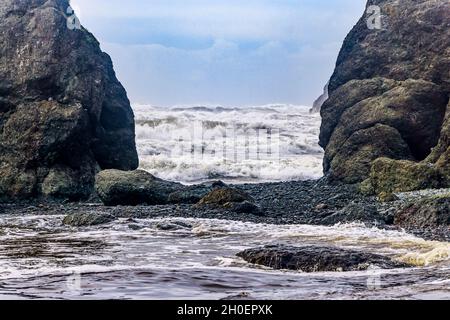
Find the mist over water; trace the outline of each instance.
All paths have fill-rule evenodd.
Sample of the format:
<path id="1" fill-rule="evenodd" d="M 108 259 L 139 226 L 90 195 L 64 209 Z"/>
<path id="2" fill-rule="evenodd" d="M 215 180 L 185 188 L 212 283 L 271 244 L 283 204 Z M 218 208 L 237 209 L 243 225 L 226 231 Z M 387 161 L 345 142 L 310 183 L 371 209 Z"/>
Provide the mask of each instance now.
<path id="1" fill-rule="evenodd" d="M 319 114 L 309 114 L 309 107 L 289 105 L 266 105 L 240 108 L 201 106 L 183 106 L 168 108 L 145 106 L 135 106 L 137 146 L 142 168 L 161 178 L 188 183 L 193 183 L 216 179 L 237 183 L 244 182 L 263 182 L 316 179 L 322 176 L 322 167 L 323 151 L 318 144 L 321 118 Z"/>

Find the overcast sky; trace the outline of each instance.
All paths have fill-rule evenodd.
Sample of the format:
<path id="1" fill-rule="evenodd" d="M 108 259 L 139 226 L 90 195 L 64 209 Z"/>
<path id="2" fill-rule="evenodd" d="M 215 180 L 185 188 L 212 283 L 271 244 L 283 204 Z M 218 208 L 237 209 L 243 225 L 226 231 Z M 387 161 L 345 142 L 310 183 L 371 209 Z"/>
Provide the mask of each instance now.
<path id="1" fill-rule="evenodd" d="M 101 43 L 102 49 L 111 55 L 118 76 L 126 88 L 132 103 L 142 103 L 163 106 L 186 104 L 217 104 L 227 106 L 238 106 L 283 103 L 310 105 L 321 92 L 332 72 L 342 42 L 348 32 L 363 13 L 366 0 L 127 0 L 71 0 L 72 4 L 78 14 L 83 25 L 93 33 Z"/>

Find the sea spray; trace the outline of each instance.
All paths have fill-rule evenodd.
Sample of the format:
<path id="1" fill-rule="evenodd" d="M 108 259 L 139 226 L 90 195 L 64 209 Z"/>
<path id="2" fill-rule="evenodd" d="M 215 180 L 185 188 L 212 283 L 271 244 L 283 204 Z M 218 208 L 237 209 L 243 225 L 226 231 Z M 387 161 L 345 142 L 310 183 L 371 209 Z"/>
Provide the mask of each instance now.
<path id="1" fill-rule="evenodd" d="M 163 108 L 147 106 L 134 106 L 136 117 L 136 137 L 142 168 L 164 179 L 191 183 L 214 179 L 237 182 L 263 182 L 314 179 L 322 176 L 322 165 L 323 151 L 318 144 L 318 137 L 320 125 L 320 115 L 309 113 L 308 107 L 288 105 L 269 105 L 260 107 L 238 108 L 208 107 L 183 107 Z"/>

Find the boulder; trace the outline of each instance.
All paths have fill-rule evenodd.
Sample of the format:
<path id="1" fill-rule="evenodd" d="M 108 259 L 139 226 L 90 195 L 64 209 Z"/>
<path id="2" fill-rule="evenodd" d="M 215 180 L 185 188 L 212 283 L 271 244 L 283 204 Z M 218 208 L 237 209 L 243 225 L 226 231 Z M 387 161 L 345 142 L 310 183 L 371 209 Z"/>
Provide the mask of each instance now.
<path id="1" fill-rule="evenodd" d="M 85 213 L 79 213 L 71 214 L 67 216 L 63 219 L 63 224 L 68 226 L 79 227 L 94 226 L 109 223 L 118 219 L 114 216 L 109 214 L 104 213 L 92 212 L 87 212 Z"/>
<path id="2" fill-rule="evenodd" d="M 96 175 L 95 189 L 98 195 L 104 204 L 108 206 L 127 205 L 135 206 L 136 205 L 159 205 L 168 204 L 169 200 L 169 195 L 177 191 L 181 190 L 184 186 L 178 183 L 170 182 L 162 180 L 143 170 L 128 171 L 112 170 L 103 170 Z"/>
<path id="3" fill-rule="evenodd" d="M 188 230 L 192 229 L 192 225 L 184 222 L 182 221 L 163 221 L 159 222 L 154 226 L 158 229 L 164 231 L 171 231 L 184 230 Z"/>
<path id="4" fill-rule="evenodd" d="M 378 124 L 373 127 L 354 132 L 343 144 L 330 163 L 331 177 L 334 180 L 339 180 L 346 183 L 356 183 L 361 181 L 362 177 L 368 177 L 371 169 L 371 162 L 381 157 L 391 157 L 396 158 L 402 155 L 406 158 L 409 158 L 410 152 L 408 147 L 397 130 L 389 126 Z"/>
<path id="5" fill-rule="evenodd" d="M 213 181 L 215 182 L 210 182 L 197 185 L 187 186 L 184 188 L 176 191 L 170 194 L 168 200 L 170 203 L 177 204 L 182 204 L 180 203 L 189 204 L 193 204 L 197 203 L 210 192 L 218 188 L 222 188 L 228 186 L 221 181 Z"/>
<path id="6" fill-rule="evenodd" d="M 419 163 L 408 161 L 397 161 L 386 158 L 380 158 L 373 162 L 370 175 L 370 182 L 375 193 L 379 195 L 385 193 L 389 194 L 401 192 L 406 192 L 431 188 L 442 188 L 448 185 L 448 180 L 441 170 L 434 165 L 425 163 Z"/>
<path id="7" fill-rule="evenodd" d="M 310 273 L 315 272 L 357 271 L 366 270 L 372 266 L 385 269 L 400 268 L 410 267 L 403 263 L 397 262 L 387 257 L 375 254 L 343 249 L 332 247 L 310 246 L 296 247 L 281 245 L 272 245 L 263 247 L 245 250 L 236 255 L 250 263 L 283 270 L 297 270 Z"/>
<path id="8" fill-rule="evenodd" d="M 219 206 L 223 206 L 229 203 L 241 203 L 247 201 L 254 202 L 254 199 L 244 191 L 234 188 L 230 188 L 220 188 L 216 189 L 209 193 L 199 201 L 198 205 L 206 205 Z"/>
<path id="9" fill-rule="evenodd" d="M 40 197 L 47 197 L 74 200 L 87 198 L 93 190 L 95 173 L 100 169 L 111 169 L 132 170 L 138 167 L 138 159 L 135 144 L 134 116 L 126 92 L 116 77 L 111 60 L 101 49 L 95 37 L 84 28 L 68 28 L 69 0 L 39 0 L 27 1 L 5 0 L 0 2 L 0 192 L 10 199 Z"/>
<path id="10" fill-rule="evenodd" d="M 445 227 L 450 227 L 450 194 L 446 194 L 448 195 L 433 196 L 409 203 L 402 208 L 396 213 L 394 223 L 402 227 L 409 228 L 432 228 L 444 226 Z"/>
<path id="11" fill-rule="evenodd" d="M 320 144 L 325 150 L 324 171 L 330 178 L 350 183 L 362 182 L 367 179 L 372 166 L 372 162 L 381 157 L 418 162 L 433 163 L 449 177 L 450 171 L 449 159 L 450 113 L 449 109 L 450 79 L 450 4 L 447 0 L 398 1 L 393 0 L 368 0 L 367 7 L 374 5 L 381 7 L 382 23 L 381 28 L 369 28 L 367 22 L 372 12 L 366 12 L 345 39 L 329 84 L 329 97 L 321 109 L 322 121 Z"/>
<path id="12" fill-rule="evenodd" d="M 263 215 L 263 212 L 261 208 L 256 204 L 252 202 L 248 201 L 244 201 L 242 202 L 229 202 L 224 204 L 223 207 L 224 208 L 230 211 L 237 213 L 245 213 L 257 215 Z"/>
<path id="13" fill-rule="evenodd" d="M 224 188 L 218 188 L 212 191 L 204 197 L 197 203 L 196 207 L 209 207 L 223 209 L 234 212 L 239 213 L 248 213 L 257 215 L 262 214 L 261 208 L 256 204 L 254 199 L 250 195 L 243 191 L 235 188 L 226 187 Z"/>

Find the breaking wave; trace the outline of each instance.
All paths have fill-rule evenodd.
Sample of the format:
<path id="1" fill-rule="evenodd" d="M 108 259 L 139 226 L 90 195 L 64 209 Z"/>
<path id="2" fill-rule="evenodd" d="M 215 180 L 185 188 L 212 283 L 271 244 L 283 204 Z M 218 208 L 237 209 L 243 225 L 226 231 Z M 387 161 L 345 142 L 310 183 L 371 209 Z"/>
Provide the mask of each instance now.
<path id="1" fill-rule="evenodd" d="M 322 176 L 322 167 L 323 151 L 318 144 L 321 116 L 309 113 L 309 107 L 289 105 L 271 105 L 241 108 L 234 108 L 199 106 L 180 106 L 165 108 L 139 105 L 133 107 L 135 112 L 137 145 L 142 168 L 161 178 L 188 183 L 192 183 L 215 179 L 236 182 L 264 182 L 315 179 Z"/>

